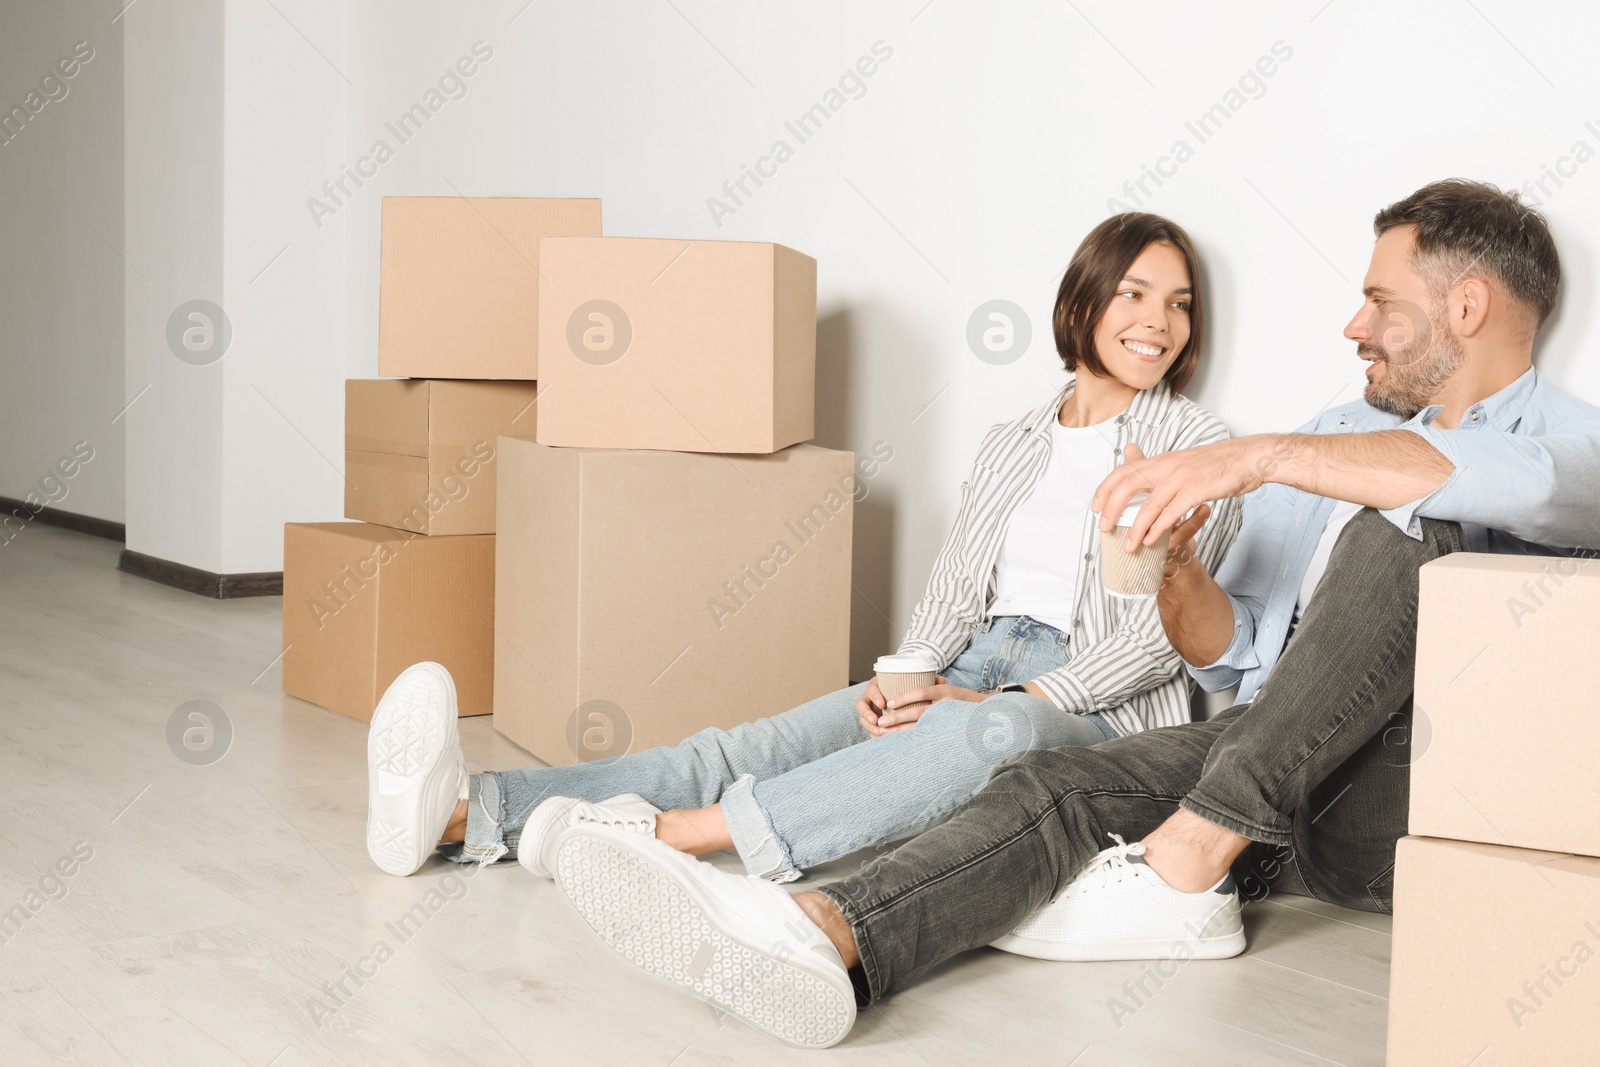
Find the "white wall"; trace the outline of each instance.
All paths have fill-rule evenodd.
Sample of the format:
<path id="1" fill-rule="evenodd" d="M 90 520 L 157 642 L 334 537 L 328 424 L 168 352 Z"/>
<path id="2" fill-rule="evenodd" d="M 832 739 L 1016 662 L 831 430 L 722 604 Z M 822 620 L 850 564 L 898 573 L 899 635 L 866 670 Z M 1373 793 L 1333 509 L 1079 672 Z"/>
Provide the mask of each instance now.
<path id="1" fill-rule="evenodd" d="M 111 0 L 64 0 L 58 3 L 0 4 L 0 119 L 15 107 L 38 108 L 25 122 L 14 119 L 9 139 L 0 136 L 0 279 L 0 495 L 26 500 L 31 492 L 67 511 L 117 521 L 124 519 L 124 437 L 121 423 L 112 423 L 122 406 L 122 285 L 128 270 L 120 254 L 123 224 L 122 121 L 122 25 L 112 22 L 121 6 Z M 39 484 L 78 441 L 88 442 L 94 457 L 70 479 Z M 55 65 L 82 41 L 87 59 L 70 78 L 62 78 Z"/>
<path id="2" fill-rule="evenodd" d="M 256 0 L 227 0 L 225 17 L 224 306 L 232 321 L 235 342 L 224 359 L 222 549 L 220 572 L 280 571 L 284 522 L 335 519 L 343 517 L 343 397 L 349 321 L 343 287 L 346 238 L 336 221 L 317 232 L 306 229 L 303 198 L 335 171 L 344 153 L 345 101 L 353 91 L 346 76 L 344 5 L 312 0 L 275 0 L 276 7 Z"/>
<path id="3" fill-rule="evenodd" d="M 142 0 L 126 12 L 127 254 L 142 270 L 126 287 L 126 384 L 129 398 L 145 393 L 125 416 L 128 438 L 129 549 L 223 574 L 279 570 L 284 521 L 338 518 L 342 512 L 342 395 L 345 317 L 342 283 L 344 247 L 338 231 L 308 240 L 298 229 L 301 190 L 313 187 L 340 153 L 344 121 L 343 12 L 340 5 L 297 0 L 196 5 L 189 0 Z M 166 326 L 175 309 L 196 298 L 218 304 L 231 324 L 232 342 L 218 361 L 198 366 L 179 359 L 169 344 Z"/>
<path id="4" fill-rule="evenodd" d="M 1374 210 L 1433 178 L 1461 174 L 1519 187 L 1585 141 L 1584 161 L 1546 201 L 1567 264 L 1566 298 L 1540 349 L 1545 370 L 1580 395 L 1600 401 L 1600 364 L 1582 356 L 1600 337 L 1586 298 L 1595 284 L 1600 93 L 1586 50 L 1600 28 L 1600 12 L 1573 0 L 1532 18 L 1508 0 L 1395 5 L 1379 0 L 1188 4 L 905 2 L 736 3 L 510 0 L 448 6 L 412 0 L 229 2 L 202 17 L 180 0 L 140 0 L 124 20 L 128 30 L 128 247 L 151 283 L 128 272 L 126 393 L 158 384 L 128 415 L 130 546 L 218 571 L 278 569 L 282 521 L 338 518 L 342 378 L 376 375 L 379 207 L 384 194 L 602 196 L 606 233 L 784 241 L 820 260 L 819 443 L 864 452 L 880 438 L 895 448 L 858 520 L 857 614 L 857 664 L 903 626 L 955 507 L 957 489 L 983 428 L 1043 399 L 1062 378 L 1047 330 L 1055 283 L 1077 240 L 1182 138 L 1194 154 L 1138 202 L 1189 227 L 1206 255 L 1213 324 L 1209 363 L 1191 392 L 1242 432 L 1288 427 L 1358 390 L 1360 365 L 1339 332 L 1357 302 Z M 317 225 L 305 202 L 361 155 L 479 39 L 494 53 L 419 134 Z M 235 349 L 215 368 L 189 368 L 167 354 L 159 328 L 177 302 L 200 295 L 222 302 L 235 321 Z M 978 303 L 1009 298 L 1033 314 L 1034 346 L 1018 364 L 990 367 L 966 349 L 965 322 Z M 879 41 L 894 53 L 804 145 L 785 129 Z M 795 155 L 718 226 L 707 203 L 783 138 Z M 1204 144 L 1184 126 L 1218 104 L 1276 44 L 1280 59 Z M 91 243 L 59 263 L 107 269 Z M 10 256 L 8 293 L 28 292 Z M 90 95 L 82 81 L 55 119 Z M 7 155 L 0 147 L 2 180 L 20 181 Z"/>
<path id="5" fill-rule="evenodd" d="M 1192 231 L 1206 256 L 1212 315 L 1210 363 L 1191 392 L 1241 432 L 1291 428 L 1324 406 L 1357 395 L 1361 366 L 1339 333 L 1357 304 L 1376 209 L 1434 178 L 1458 174 L 1518 187 L 1581 140 L 1600 150 L 1600 92 L 1586 51 L 1600 29 L 1600 11 L 1576 2 L 1550 6 L 1538 20 L 1508 0 L 1397 5 L 1380 0 L 1212 5 L 1105 2 L 984 4 L 962 0 L 799 4 L 487 2 L 468 12 L 413 0 L 351 0 L 351 153 L 365 147 L 478 38 L 496 50 L 461 100 L 450 102 L 336 217 L 350 241 L 346 281 L 351 374 L 376 374 L 378 204 L 383 194 L 601 195 L 606 233 L 779 240 L 819 258 L 819 443 L 862 451 L 881 438 L 896 448 L 858 522 L 858 587 L 902 627 L 951 518 L 968 462 L 985 427 L 1045 398 L 1062 378 L 1047 332 L 1054 287 L 1074 245 L 1124 189 L 1184 137 L 1195 152 L 1142 206 L 1174 217 Z M 1583 166 L 1547 203 L 1567 268 L 1566 300 L 1542 347 L 1544 369 L 1583 397 L 1600 401 L 1600 362 L 1578 354 L 1596 348 L 1600 325 L 1588 311 L 1600 238 L 1600 163 Z M 1034 344 L 1020 363 L 996 368 L 974 358 L 963 337 L 973 307 L 999 296 L 1033 314 Z M 800 145 L 784 129 L 880 39 L 894 52 L 814 138 Z M 783 137 L 795 156 L 718 228 L 706 203 Z M 1204 144 L 1185 130 L 1279 42 L 1291 53 Z M 855 668 L 894 637 L 879 613 L 857 600 Z"/>

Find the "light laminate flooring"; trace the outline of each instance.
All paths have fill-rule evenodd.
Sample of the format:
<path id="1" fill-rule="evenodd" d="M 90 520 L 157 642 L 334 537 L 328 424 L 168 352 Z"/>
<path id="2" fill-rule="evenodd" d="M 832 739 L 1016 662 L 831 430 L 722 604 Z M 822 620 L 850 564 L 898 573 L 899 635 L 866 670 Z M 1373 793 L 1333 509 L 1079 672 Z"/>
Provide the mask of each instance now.
<path id="1" fill-rule="evenodd" d="M 638 1064 L 839 1063 L 886 1067 L 1005 1062 L 1075 1065 L 1381 1064 L 1390 950 L 1390 920 L 1284 895 L 1247 908 L 1247 955 L 1152 969 L 1148 963 L 1054 964 L 984 950 L 966 955 L 866 1013 L 840 1047 L 801 1054 L 648 979 L 598 946 L 551 885 L 507 863 L 472 873 L 437 859 L 407 880 L 378 872 L 363 851 L 366 726 L 280 693 L 280 598 L 211 601 L 116 572 L 116 543 L 34 523 L 0 551 L 0 913 L 20 903 L 27 915 L 0 926 L 0 1063 L 157 1065 L 448 1064 Z M 213 702 L 232 728 L 225 757 L 204 767 L 180 761 L 167 741 L 173 710 L 193 699 Z M 479 716 L 460 723 L 471 771 L 537 763 Z M 826 879 L 850 868 L 849 859 L 815 875 Z M 399 925 L 420 904 L 428 919 Z"/>

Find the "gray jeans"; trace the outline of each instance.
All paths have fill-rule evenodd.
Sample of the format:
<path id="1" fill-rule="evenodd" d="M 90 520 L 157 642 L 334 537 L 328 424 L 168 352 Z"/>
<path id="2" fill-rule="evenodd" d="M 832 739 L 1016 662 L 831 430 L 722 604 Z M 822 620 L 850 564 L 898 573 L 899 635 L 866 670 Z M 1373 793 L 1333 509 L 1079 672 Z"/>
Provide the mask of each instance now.
<path id="1" fill-rule="evenodd" d="M 1423 519 L 1423 540 L 1412 540 L 1369 508 L 1353 517 L 1336 544 L 1328 569 L 1280 661 L 1254 700 L 1209 721 L 1147 731 L 1090 748 L 1031 751 L 997 768 L 986 787 L 945 822 L 822 891 L 839 906 L 854 933 L 862 961 L 857 987 L 864 1003 L 890 992 L 958 953 L 989 944 L 1051 900 L 1118 833 L 1130 841 L 1145 837 L 1180 806 L 1253 840 L 1233 869 L 1247 897 L 1274 887 L 1369 911 L 1391 911 L 1395 842 L 1406 832 L 1419 566 L 1466 546 L 1457 524 Z"/>

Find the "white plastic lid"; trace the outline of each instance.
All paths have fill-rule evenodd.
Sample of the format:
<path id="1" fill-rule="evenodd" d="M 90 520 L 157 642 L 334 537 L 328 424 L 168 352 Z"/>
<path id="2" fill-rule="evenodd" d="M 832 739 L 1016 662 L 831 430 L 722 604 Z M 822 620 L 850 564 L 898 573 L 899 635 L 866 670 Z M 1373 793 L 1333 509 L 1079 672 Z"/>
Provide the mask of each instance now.
<path id="1" fill-rule="evenodd" d="M 874 665 L 874 673 L 924 673 L 938 669 L 927 662 L 923 657 L 915 655 L 885 655 L 878 658 Z"/>
<path id="2" fill-rule="evenodd" d="M 1121 514 L 1116 524 L 1120 527 L 1132 526 L 1141 507 L 1150 495 L 1146 492 L 1137 494 L 1132 498 Z"/>

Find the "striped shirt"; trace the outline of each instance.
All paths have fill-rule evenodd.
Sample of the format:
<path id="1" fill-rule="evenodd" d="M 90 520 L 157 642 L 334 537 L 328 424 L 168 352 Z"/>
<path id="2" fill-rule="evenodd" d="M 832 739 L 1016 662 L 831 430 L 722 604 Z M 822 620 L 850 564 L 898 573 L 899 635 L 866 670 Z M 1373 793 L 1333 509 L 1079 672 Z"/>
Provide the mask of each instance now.
<path id="1" fill-rule="evenodd" d="M 1075 387 L 1070 381 L 1054 400 L 1014 421 L 992 427 L 980 447 L 970 480 L 961 486 L 961 500 L 952 531 L 936 559 L 925 595 L 915 610 L 898 653 L 917 654 L 947 667 L 964 650 L 993 602 L 995 565 L 1012 513 L 1031 493 L 1046 469 L 1051 449 L 1050 424 Z M 1105 593 L 1100 581 L 1098 515 L 1085 516 L 1082 556 L 1062 563 L 1078 568 L 1069 664 L 1031 680 L 1061 709 L 1080 714 L 1099 711 L 1121 735 L 1190 721 L 1189 679 L 1162 626 L 1155 599 L 1120 599 Z M 1228 431 L 1217 417 L 1162 384 L 1137 393 L 1128 409 L 1108 426 L 1119 461 L 1127 444 L 1137 444 L 1146 456 L 1227 439 Z M 1213 503 L 1213 514 L 1197 539 L 1198 557 L 1213 574 L 1239 531 L 1242 504 L 1235 498 Z"/>

